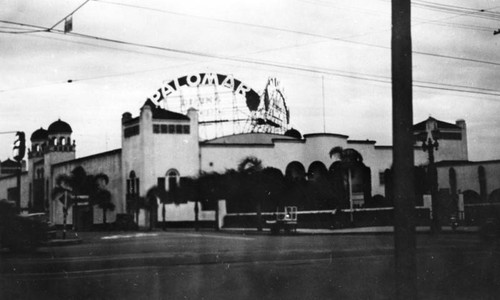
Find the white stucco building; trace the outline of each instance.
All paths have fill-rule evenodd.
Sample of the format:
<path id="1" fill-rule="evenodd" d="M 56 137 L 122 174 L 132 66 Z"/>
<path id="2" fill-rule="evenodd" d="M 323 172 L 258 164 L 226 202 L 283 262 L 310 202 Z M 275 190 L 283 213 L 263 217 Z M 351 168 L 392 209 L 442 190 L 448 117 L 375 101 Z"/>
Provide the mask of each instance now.
<path id="1" fill-rule="evenodd" d="M 162 109 L 149 100 L 138 111 L 136 117 L 128 112 L 122 114 L 122 148 L 115 150 L 75 159 L 76 142 L 71 139 L 72 129 L 68 123 L 58 120 L 51 124 L 47 130 L 41 128 L 33 132 L 28 157 L 28 171 L 22 174 L 21 207 L 27 211 L 47 211 L 52 221 L 60 225 L 62 218 L 61 202 L 51 200 L 51 195 L 58 175 L 69 174 L 76 166 L 81 166 L 90 174 L 105 173 L 109 178 L 108 188 L 111 192 L 116 209 L 108 213 L 107 220 L 113 222 L 116 214 L 127 212 L 127 200 L 131 195 L 144 196 L 151 187 L 158 186 L 171 190 L 178 185 L 181 177 L 194 177 L 203 172 L 223 172 L 228 169 L 234 169 L 245 157 L 254 156 L 262 160 L 263 165 L 278 168 L 285 174 L 292 163 L 302 165 L 306 171 L 314 164 L 323 164 L 327 170 L 333 162 L 328 152 L 334 147 L 353 149 L 361 154 L 364 163 L 370 170 L 371 196 L 385 194 L 384 172 L 392 166 L 392 146 L 377 145 L 373 140 L 350 140 L 347 135 L 328 133 L 301 134 L 293 130 L 285 134 L 253 133 L 231 135 L 204 141 L 199 138 L 198 112 L 191 108 L 186 115 Z M 458 191 L 474 191 L 486 198 L 500 188 L 500 161 L 482 162 L 472 162 L 468 161 L 466 124 L 462 119 L 453 124 L 431 118 L 415 125 L 414 129 L 417 137 L 427 139 L 430 133 L 439 131 L 439 149 L 434 153 L 439 169 L 439 186 Z M 102 210 L 81 205 L 73 208 L 70 212 L 69 222 L 102 223 Z M 169 219 L 192 221 L 192 204 L 168 205 Z M 0 178 L 0 198 L 14 200 L 12 189 L 16 187 L 15 175 L 7 174 Z M 415 142 L 415 165 L 427 165 L 429 154 L 421 150 L 421 142 Z M 452 179 L 450 168 L 454 169 L 456 179 Z M 477 171 L 481 166 L 484 171 Z"/>

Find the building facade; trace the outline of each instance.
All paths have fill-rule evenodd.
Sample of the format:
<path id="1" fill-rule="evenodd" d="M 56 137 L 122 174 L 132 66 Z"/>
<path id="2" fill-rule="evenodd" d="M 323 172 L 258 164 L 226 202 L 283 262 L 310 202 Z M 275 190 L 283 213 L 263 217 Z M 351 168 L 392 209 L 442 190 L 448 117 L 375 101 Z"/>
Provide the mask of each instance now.
<path id="1" fill-rule="evenodd" d="M 77 167 L 82 167 L 89 174 L 106 174 L 109 179 L 106 188 L 111 192 L 115 210 L 107 213 L 107 221 L 113 222 L 117 213 L 126 213 L 127 201 L 136 197 L 143 197 L 154 186 L 171 190 L 177 187 L 182 177 L 195 177 L 202 172 L 224 172 L 229 169 L 234 169 L 245 157 L 254 156 L 262 160 L 263 165 L 279 169 L 285 174 L 294 165 L 302 168 L 311 176 L 315 167 L 322 166 L 326 169 L 331 168 L 334 161 L 330 154 L 331 148 L 353 149 L 362 156 L 363 162 L 369 171 L 370 196 L 385 196 L 384 172 L 392 167 L 392 146 L 378 146 L 373 140 L 351 140 L 345 135 L 328 133 L 301 134 L 293 130 L 285 134 L 255 133 L 237 134 L 200 142 L 198 111 L 190 108 L 186 115 L 162 109 L 149 100 L 140 109 L 138 115 L 134 117 L 128 112 L 122 114 L 122 148 L 115 150 L 75 159 L 76 142 L 71 139 L 72 129 L 68 123 L 58 120 L 51 124 L 47 130 L 40 128 L 31 135 L 31 146 L 28 153 L 28 170 L 22 174 L 21 207 L 26 211 L 41 211 L 49 213 L 51 221 L 58 224 L 62 223 L 62 205 L 60 201 L 55 201 L 52 194 L 59 176 L 69 174 Z M 438 138 L 439 146 L 434 158 L 438 164 L 439 186 L 459 193 L 470 190 L 476 192 L 484 199 L 488 199 L 492 193 L 500 188 L 500 161 L 482 162 L 472 162 L 468 161 L 466 121 L 460 120 L 453 124 L 430 118 L 415 125 L 415 166 L 428 164 L 428 154 L 422 150 L 421 141 L 431 138 Z M 103 210 L 80 203 L 70 210 L 69 223 L 79 223 L 79 227 L 101 223 L 103 219 Z M 169 205 L 167 211 L 170 220 L 192 221 L 193 207 L 189 204 Z M 15 176 L 7 174 L 0 181 L 0 198 L 12 200 L 16 183 Z"/>

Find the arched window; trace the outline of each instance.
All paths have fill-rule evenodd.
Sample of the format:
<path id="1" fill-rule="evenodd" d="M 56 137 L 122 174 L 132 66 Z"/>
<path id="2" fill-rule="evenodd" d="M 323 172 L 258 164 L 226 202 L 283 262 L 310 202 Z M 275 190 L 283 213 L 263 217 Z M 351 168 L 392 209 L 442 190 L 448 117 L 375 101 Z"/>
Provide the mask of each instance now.
<path id="1" fill-rule="evenodd" d="M 464 203 L 467 204 L 475 204 L 480 202 L 481 201 L 480 197 L 478 193 L 472 190 L 464 190 L 463 193 Z"/>
<path id="2" fill-rule="evenodd" d="M 452 195 L 456 195 L 457 193 L 457 181 L 456 172 L 454 168 L 450 168 L 449 171 L 449 182 L 450 190 Z"/>
<path id="3" fill-rule="evenodd" d="M 53 145 L 56 146 L 58 145 L 58 141 L 56 137 L 53 137 L 52 142 Z"/>
<path id="4" fill-rule="evenodd" d="M 285 173 L 285 177 L 288 179 L 292 181 L 299 181 L 305 179 L 306 175 L 305 168 L 302 163 L 301 163 L 297 161 L 292 161 L 287 165 Z"/>
<path id="5" fill-rule="evenodd" d="M 166 172 L 167 184 L 167 189 L 172 192 L 175 192 L 177 189 L 179 182 L 179 172 L 175 169 L 171 169 Z"/>
<path id="6" fill-rule="evenodd" d="M 500 203 L 500 189 L 495 189 L 497 190 L 492 191 L 489 196 L 489 202 Z"/>
<path id="7" fill-rule="evenodd" d="M 317 180 L 322 177 L 326 177 L 327 173 L 327 169 L 323 162 L 317 161 L 313 161 L 315 162 L 311 163 L 308 169 L 308 176 L 309 180 Z"/>
<path id="8" fill-rule="evenodd" d="M 127 179 L 127 194 L 130 195 L 139 195 L 139 178 L 136 177 L 135 171 L 131 171 L 129 174 L 129 179 Z"/>
<path id="9" fill-rule="evenodd" d="M 59 141 L 62 146 L 66 145 L 66 139 L 64 137 L 60 137 Z"/>

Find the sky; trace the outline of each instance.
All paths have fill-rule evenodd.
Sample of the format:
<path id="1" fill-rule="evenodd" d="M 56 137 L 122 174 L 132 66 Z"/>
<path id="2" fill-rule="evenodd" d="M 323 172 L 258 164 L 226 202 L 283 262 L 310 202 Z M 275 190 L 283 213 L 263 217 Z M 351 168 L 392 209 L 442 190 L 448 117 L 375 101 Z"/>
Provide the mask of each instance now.
<path id="1" fill-rule="evenodd" d="M 126 111 L 138 116 L 140 107 L 164 83 L 185 75 L 209 72 L 232 75 L 258 92 L 263 90 L 268 78 L 277 78 L 283 88 L 290 114 L 290 126 L 304 134 L 322 132 L 344 134 L 355 140 L 374 140 L 380 145 L 392 145 L 391 50 L 391 3 L 387 0 L 328 1 L 324 0 L 161 1 L 115 0 L 0 0 L 0 132 L 25 131 L 28 138 L 34 130 L 60 119 L 71 125 L 78 158 L 121 147 L 121 115 Z M 500 89 L 498 82 L 500 67 L 499 35 L 492 34 L 500 27 L 500 1 L 414 0 L 412 4 L 413 90 L 414 123 L 426 120 L 429 116 L 450 123 L 462 118 L 467 122 L 469 159 L 474 161 L 500 159 Z M 0 161 L 12 156 L 12 145 L 15 134 L 0 134 Z M 85 2 L 73 15 L 73 32 L 65 34 L 62 20 Z M 32 32 L 51 27 L 51 31 Z"/>

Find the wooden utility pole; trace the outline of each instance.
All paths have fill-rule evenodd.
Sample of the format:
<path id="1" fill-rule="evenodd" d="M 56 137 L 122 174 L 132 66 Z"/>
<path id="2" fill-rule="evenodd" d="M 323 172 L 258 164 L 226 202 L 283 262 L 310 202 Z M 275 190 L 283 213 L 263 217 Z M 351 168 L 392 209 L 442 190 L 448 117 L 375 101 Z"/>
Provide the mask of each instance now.
<path id="1" fill-rule="evenodd" d="M 411 0 L 392 0 L 392 89 L 393 121 L 393 142 L 394 198 L 395 210 L 394 214 L 395 266 L 395 286 L 397 299 L 417 299 L 416 278 L 416 251 L 415 218 L 414 157 L 412 126 L 413 122 L 412 97 L 412 56 L 411 33 Z"/>

